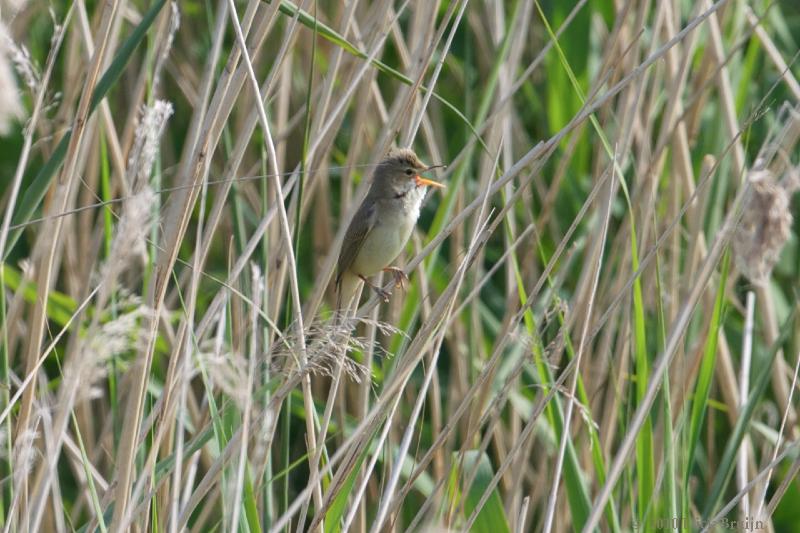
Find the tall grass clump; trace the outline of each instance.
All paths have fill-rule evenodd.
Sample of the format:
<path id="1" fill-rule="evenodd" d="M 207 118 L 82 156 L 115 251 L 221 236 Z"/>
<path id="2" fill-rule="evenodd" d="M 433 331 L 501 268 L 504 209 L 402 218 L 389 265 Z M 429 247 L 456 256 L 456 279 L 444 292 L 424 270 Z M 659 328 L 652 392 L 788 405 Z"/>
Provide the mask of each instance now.
<path id="1" fill-rule="evenodd" d="M 800 523 L 800 437 L 796 388 L 800 366 L 798 191 L 800 187 L 800 9 L 791 2 L 431 1 L 148 0 L 50 3 L 0 0 L 0 523 L 4 531 L 657 531 L 665 529 L 794 531 Z M 411 147 L 428 163 L 448 165 L 438 176 L 448 188 L 429 196 L 400 262 L 411 281 L 385 302 L 364 290 L 356 310 L 337 309 L 333 278 L 347 223 L 365 195 L 375 163 L 396 146 Z"/>

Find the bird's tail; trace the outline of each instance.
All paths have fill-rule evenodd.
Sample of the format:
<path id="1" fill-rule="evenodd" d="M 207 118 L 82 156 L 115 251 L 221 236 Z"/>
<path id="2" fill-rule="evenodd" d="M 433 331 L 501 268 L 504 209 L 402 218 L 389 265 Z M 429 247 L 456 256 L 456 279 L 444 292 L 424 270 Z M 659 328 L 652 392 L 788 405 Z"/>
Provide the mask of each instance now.
<path id="1" fill-rule="evenodd" d="M 361 280 L 358 277 L 348 273 L 344 273 L 336 282 L 336 306 L 334 310 L 333 322 L 336 326 L 335 330 L 337 334 L 342 336 L 337 345 L 342 348 L 341 356 L 345 355 L 349 343 L 349 339 L 355 326 L 355 321 L 351 320 L 356 313 L 361 293 L 359 285 Z"/>
<path id="2" fill-rule="evenodd" d="M 336 312 L 343 317 L 349 315 L 351 307 L 355 304 L 357 309 L 358 296 L 360 297 L 359 285 L 361 281 L 358 277 L 353 275 L 348 272 L 344 272 L 337 282 L 336 287 L 337 291 Z"/>

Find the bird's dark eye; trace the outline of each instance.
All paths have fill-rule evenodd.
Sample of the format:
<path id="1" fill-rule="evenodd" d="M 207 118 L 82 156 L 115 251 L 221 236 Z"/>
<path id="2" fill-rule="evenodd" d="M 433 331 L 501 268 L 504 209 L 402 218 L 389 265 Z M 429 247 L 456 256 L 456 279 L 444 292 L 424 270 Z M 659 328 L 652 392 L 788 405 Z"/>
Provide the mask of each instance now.
<path id="1" fill-rule="evenodd" d="M 405 170 L 405 174 L 408 176 L 410 176 L 414 174 L 414 173 L 413 169 L 409 168 Z"/>

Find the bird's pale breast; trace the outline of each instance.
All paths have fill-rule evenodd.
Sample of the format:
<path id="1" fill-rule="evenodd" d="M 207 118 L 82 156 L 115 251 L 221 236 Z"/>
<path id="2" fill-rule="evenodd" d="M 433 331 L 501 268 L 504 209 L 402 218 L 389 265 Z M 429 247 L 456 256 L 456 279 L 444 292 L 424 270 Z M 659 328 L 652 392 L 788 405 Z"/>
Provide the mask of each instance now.
<path id="1" fill-rule="evenodd" d="M 352 271 L 367 277 L 374 275 L 392 263 L 402 251 L 409 238 L 415 224 L 419 216 L 421 202 L 424 197 L 424 189 L 420 188 L 411 191 L 403 198 L 390 200 L 384 205 L 379 206 L 378 217 L 375 225 L 367 236 L 359 251 L 351 269 Z"/>

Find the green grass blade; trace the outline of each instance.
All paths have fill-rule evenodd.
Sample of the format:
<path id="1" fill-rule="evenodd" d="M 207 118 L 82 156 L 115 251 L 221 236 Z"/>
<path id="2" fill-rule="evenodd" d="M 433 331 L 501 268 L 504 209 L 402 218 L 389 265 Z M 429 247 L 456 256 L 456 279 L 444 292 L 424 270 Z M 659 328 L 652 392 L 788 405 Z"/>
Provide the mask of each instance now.
<path id="1" fill-rule="evenodd" d="M 654 449 L 652 419 L 648 417 L 639 433 L 636 443 L 636 448 L 638 479 L 638 514 L 640 522 L 648 529 L 645 515 L 652 499 L 655 482 Z M 634 354 L 636 377 L 636 404 L 643 402 L 647 392 L 649 381 L 649 361 L 646 338 L 645 311 L 641 283 L 641 277 L 636 276 L 633 287 L 634 345 Z M 640 267 L 638 259 L 638 251 L 635 231 L 633 227 L 633 218 L 631 218 L 630 244 L 631 250 L 631 272 L 638 272 Z"/>
<path id="2" fill-rule="evenodd" d="M 724 494 L 724 489 L 735 467 L 737 453 L 756 408 L 767 390 L 771 375 L 773 365 L 779 351 L 794 330 L 793 329 L 797 307 L 794 307 L 789 315 L 781 326 L 779 338 L 774 343 L 765 361 L 760 364 L 760 371 L 753 384 L 752 390 L 747 401 L 740 412 L 736 424 L 731 433 L 716 472 L 703 512 L 703 517 L 707 520 L 715 511 Z"/>
<path id="3" fill-rule="evenodd" d="M 263 530 L 261 526 L 252 479 L 251 473 L 248 467 L 245 472 L 243 497 L 244 515 L 250 532 L 255 533 L 261 533 Z"/>
<path id="4" fill-rule="evenodd" d="M 76 416 L 73 411 L 71 418 L 80 452 L 81 462 L 89 492 L 91 504 L 99 521 L 99 528 L 102 533 L 107 533 L 107 528 L 100 502 L 96 489 L 93 477 L 89 467 L 91 462 L 86 452 L 82 436 Z"/>
<path id="5" fill-rule="evenodd" d="M 479 507 L 481 499 L 494 478 L 495 473 L 485 452 L 481 452 L 477 450 L 469 450 L 464 454 L 463 465 L 463 470 L 468 476 L 475 470 L 475 476 L 466 493 L 464 500 L 464 512 L 469 517 L 478 512 L 469 530 L 474 533 L 510 533 L 510 528 L 501 499 L 496 487 L 492 489 L 491 494 L 482 507 Z"/>
<path id="6" fill-rule="evenodd" d="M 687 460 L 689 465 L 693 464 L 703 425 L 706 409 L 708 405 L 708 399 L 713 378 L 719 334 L 725 305 L 725 288 L 730 260 L 730 253 L 726 253 L 724 258 L 716 297 L 705 345 L 703 358 L 701 364 L 693 397 L 690 421 L 690 434 Z M 688 474 L 683 483 L 688 483 Z"/>
<path id="7" fill-rule="evenodd" d="M 78 307 L 77 303 L 70 297 L 58 291 L 51 290 L 45 307 L 47 316 L 51 320 L 56 324 L 63 327 L 67 324 Z M 25 301 L 32 303 L 36 302 L 38 293 L 38 285 L 32 281 L 24 281 L 22 275 L 19 271 L 4 262 L 2 266 L 5 288 L 13 292 L 21 290 L 21 294 Z"/>
<path id="8" fill-rule="evenodd" d="M 330 506 L 325 514 L 324 527 L 325 533 L 339 533 L 341 530 L 341 523 L 346 507 L 347 502 L 351 495 L 356 480 L 369 451 L 369 447 L 365 447 L 357 459 L 353 467 L 339 491 L 337 493 Z"/>

